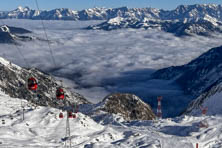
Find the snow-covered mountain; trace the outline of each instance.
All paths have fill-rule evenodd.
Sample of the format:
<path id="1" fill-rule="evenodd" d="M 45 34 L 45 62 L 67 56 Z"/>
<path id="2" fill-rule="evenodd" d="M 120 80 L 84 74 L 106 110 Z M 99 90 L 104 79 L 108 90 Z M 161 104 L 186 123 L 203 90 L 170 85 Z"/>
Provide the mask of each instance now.
<path id="1" fill-rule="evenodd" d="M 132 28 L 137 29 L 141 28 L 148 29 L 156 29 L 175 34 L 177 36 L 193 35 L 194 34 L 198 35 L 207 36 L 211 35 L 213 33 L 222 33 L 222 26 L 220 22 L 212 23 L 211 21 L 207 20 L 199 20 L 192 22 L 186 22 L 176 21 L 164 20 L 144 19 L 143 20 L 127 18 L 126 19 L 119 17 L 115 17 L 117 18 L 110 19 L 110 20 L 97 25 L 88 26 L 86 29 L 91 29 L 96 30 L 96 29 L 100 30 L 104 30 L 108 31 L 117 29 L 128 28 Z"/>
<path id="2" fill-rule="evenodd" d="M 158 79 L 172 80 L 176 83 L 180 85 L 186 93 L 190 94 L 195 98 L 199 96 L 200 96 L 196 102 L 203 102 L 203 100 L 209 97 L 209 94 L 213 94 L 216 93 L 214 87 L 218 88 L 217 85 L 221 84 L 222 78 L 222 59 L 221 61 L 222 55 L 222 46 L 214 48 L 213 48 L 203 54 L 197 58 L 185 65 L 173 67 L 166 68 L 159 70 L 153 74 L 153 78 Z M 198 103 L 198 106 L 202 104 Z M 196 103 L 191 103 L 194 104 Z"/>
<path id="3" fill-rule="evenodd" d="M 25 41 L 29 41 L 33 39 L 32 37 L 26 35 L 22 35 L 22 34 L 31 33 L 31 31 L 21 28 L 8 26 L 6 25 L 2 25 L 4 26 L 0 26 L 0 43 L 16 43 L 16 40 Z"/>
<path id="4" fill-rule="evenodd" d="M 209 35 L 214 32 L 221 33 L 222 31 L 222 14 L 222 6 L 220 5 L 208 4 L 210 5 L 201 5 L 197 4 L 195 5 L 183 5 L 179 6 L 175 9 L 170 11 L 166 10 L 151 8 L 129 8 L 125 7 L 117 8 L 97 8 L 87 9 L 80 11 L 76 11 L 69 9 L 62 8 L 58 9 L 37 11 L 39 10 L 33 10 L 27 7 L 24 8 L 20 7 L 12 11 L 4 11 L 0 12 L 0 19 L 14 18 L 21 19 L 28 19 L 59 20 L 105 20 L 107 21 L 100 24 L 87 27 L 87 29 L 94 29 L 111 30 L 123 28 L 132 28 L 159 29 L 168 32 L 173 33 L 177 36 L 190 35 L 194 34 L 201 35 Z"/>
<path id="5" fill-rule="evenodd" d="M 206 4 L 201 5 L 197 4 L 195 5 L 179 5 L 176 9 L 172 10 L 165 10 L 153 8 L 129 8 L 125 7 L 115 8 L 94 8 L 77 11 L 72 10 L 63 8 L 50 10 L 43 10 L 39 11 L 37 10 L 33 10 L 28 7 L 22 8 L 21 6 L 14 10 L 10 11 L 0 11 L 0 18 L 7 18 L 30 19 L 34 19 L 55 20 L 106 20 L 117 17 L 128 18 L 134 18 L 141 19 L 148 18 L 152 19 L 169 20 L 178 20 L 183 22 L 187 22 L 196 21 L 200 19 L 208 20 L 213 21 L 218 21 L 216 20 L 222 21 L 222 16 L 221 14 L 222 10 L 222 6 L 213 4 L 206 5 Z"/>
<path id="6" fill-rule="evenodd" d="M 54 78 L 49 75 L 43 73 L 36 69 L 28 69 L 22 68 L 13 64 L 10 62 L 2 58 L 0 58 L 0 85 L 1 91 L 2 91 L 12 97 L 18 98 L 25 99 L 35 104 L 45 106 L 49 106 L 57 108 L 61 107 L 65 105 L 72 105 L 85 103 L 89 103 L 84 97 L 76 93 L 74 93 L 65 88 L 64 87 L 66 94 L 66 101 L 64 102 L 60 102 L 56 99 L 55 94 L 55 92 L 58 87 L 62 87 Z M 27 81 L 30 77 L 34 77 L 37 79 L 38 83 L 38 89 L 36 95 L 29 91 L 28 92 L 27 85 Z"/>
<path id="7" fill-rule="evenodd" d="M 54 20 L 105 20 L 119 16 L 125 17 L 132 16 L 136 16 L 141 15 L 139 11 L 140 11 L 140 9 L 136 9 L 132 9 L 132 13 L 131 10 L 126 7 L 116 8 L 112 9 L 100 8 L 84 9 L 86 10 L 77 11 L 65 8 L 61 8 L 50 10 L 44 10 L 40 11 L 36 10 L 33 10 L 28 7 L 22 8 L 21 6 L 16 9 L 11 11 L 4 11 L 0 12 L 0 18 L 3 19 L 11 18 L 24 19 L 35 19 Z M 141 9 L 141 12 L 142 10 L 144 15 L 146 13 L 146 9 Z"/>
<path id="8" fill-rule="evenodd" d="M 222 13 L 221 5 L 192 5 L 186 6 L 182 5 L 171 11 L 158 10 L 152 9 L 148 9 L 151 11 L 146 11 L 149 15 L 135 16 L 137 15 L 131 15 L 127 17 L 118 16 L 100 24 L 96 25 L 88 26 L 87 29 L 92 29 L 107 30 L 107 31 L 124 28 L 132 28 L 136 29 L 140 28 L 149 29 L 157 29 L 175 34 L 177 36 L 191 35 L 195 34 L 197 35 L 208 36 L 214 33 L 222 33 L 221 11 Z M 156 15 L 151 14 L 149 13 L 155 11 Z"/>

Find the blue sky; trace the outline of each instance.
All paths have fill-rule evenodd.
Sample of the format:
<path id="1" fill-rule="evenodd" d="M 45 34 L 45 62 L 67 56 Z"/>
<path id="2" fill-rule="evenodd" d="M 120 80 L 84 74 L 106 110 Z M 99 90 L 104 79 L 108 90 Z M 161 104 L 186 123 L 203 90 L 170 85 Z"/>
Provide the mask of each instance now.
<path id="1" fill-rule="evenodd" d="M 112 8 L 117 7 L 125 6 L 132 7 L 150 7 L 166 9 L 173 9 L 179 5 L 184 4 L 197 4 L 210 3 L 221 4 L 222 2 L 221 0 L 38 0 L 40 8 L 43 9 L 65 8 L 70 8 L 75 10 L 79 10 L 87 8 L 91 8 L 95 6 L 100 7 Z M 31 8 L 36 9 L 35 2 L 35 0 L 3 0 L 2 2 L 1 0 L 0 10 L 11 10 L 16 8 L 19 6 L 28 6 Z"/>

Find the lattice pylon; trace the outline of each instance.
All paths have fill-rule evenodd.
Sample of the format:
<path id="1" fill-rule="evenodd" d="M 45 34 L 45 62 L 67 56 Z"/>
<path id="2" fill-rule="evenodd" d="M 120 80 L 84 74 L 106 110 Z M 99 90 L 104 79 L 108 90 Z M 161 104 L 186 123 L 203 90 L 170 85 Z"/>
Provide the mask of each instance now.
<path id="1" fill-rule="evenodd" d="M 157 116 L 159 119 L 162 118 L 162 113 L 161 104 L 162 96 L 158 96 L 157 99 L 158 103 L 157 110 Z"/>
<path id="2" fill-rule="evenodd" d="M 70 132 L 70 128 L 69 119 L 68 112 L 67 110 L 67 114 L 66 127 L 66 133 L 65 137 L 67 138 L 65 141 L 65 148 L 66 148 L 70 147 L 71 148 L 71 142 Z M 69 147 L 68 144 L 68 140 L 69 142 Z"/>

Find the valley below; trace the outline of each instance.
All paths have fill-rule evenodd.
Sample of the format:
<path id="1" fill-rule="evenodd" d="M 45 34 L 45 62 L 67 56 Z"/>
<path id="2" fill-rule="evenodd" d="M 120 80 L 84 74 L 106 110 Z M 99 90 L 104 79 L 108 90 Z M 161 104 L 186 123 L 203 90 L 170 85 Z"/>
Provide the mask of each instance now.
<path id="1" fill-rule="evenodd" d="M 88 26 L 102 21 L 44 21 L 57 66 L 55 67 L 52 60 L 50 51 L 41 26 L 41 21 L 35 20 L 23 20 L 7 19 L 2 21 L 7 25 L 11 26 L 24 28 L 33 32 L 29 35 L 36 39 L 24 42 L 20 41 L 18 47 L 29 64 L 30 67 L 34 67 L 58 77 L 63 79 L 67 86 L 86 97 L 91 102 L 96 103 L 100 101 L 109 94 L 114 92 L 131 93 L 136 94 L 146 102 L 150 104 L 155 112 L 157 105 L 156 96 L 164 96 L 163 105 L 164 117 L 174 117 L 184 111 L 187 106 L 193 98 L 182 91 L 180 87 L 175 84 L 171 81 L 150 79 L 150 75 L 157 70 L 165 67 L 182 65 L 187 63 L 213 47 L 220 46 L 222 35 L 217 34 L 210 38 L 201 36 L 177 37 L 171 34 L 156 30 L 132 29 L 127 29 L 110 31 L 94 30 L 88 30 L 82 29 Z M 1 52 L 0 56 L 7 59 L 20 66 L 27 67 L 27 63 L 25 63 L 14 44 L 1 44 L 0 50 Z"/>

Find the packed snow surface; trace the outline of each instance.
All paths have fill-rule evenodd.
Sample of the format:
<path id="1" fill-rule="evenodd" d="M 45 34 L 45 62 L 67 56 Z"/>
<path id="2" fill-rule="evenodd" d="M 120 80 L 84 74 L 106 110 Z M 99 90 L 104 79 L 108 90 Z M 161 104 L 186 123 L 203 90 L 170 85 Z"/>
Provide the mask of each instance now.
<path id="1" fill-rule="evenodd" d="M 71 141 L 72 147 L 80 148 L 84 148 L 88 147 L 93 148 L 118 147 L 125 148 L 133 147 L 144 148 L 170 148 L 174 147 L 189 148 L 193 148 L 198 143 L 201 148 L 218 148 L 222 146 L 222 116 L 213 116 L 199 117 L 187 116 L 171 119 L 171 118 L 154 121 L 133 121 L 129 122 L 121 121 L 115 121 L 120 123 L 115 125 L 111 122 L 107 121 L 107 123 L 102 125 L 100 122 L 96 122 L 89 117 L 81 113 L 77 113 L 77 118 L 73 119 L 70 119 L 71 137 Z M 10 97 L 1 92 L 0 93 L 0 147 L 63 147 L 65 142 L 62 140 L 65 136 L 66 118 L 62 119 L 58 118 L 59 110 L 47 107 L 35 107 L 26 101 Z M 199 128 L 199 122 L 207 119 L 209 126 L 208 128 Z M 22 105 L 25 109 L 24 120 L 22 120 Z M 6 124 L 1 124 L 3 119 Z M 108 119 L 107 117 L 102 120 Z M 115 120 L 114 116 L 112 120 Z"/>

